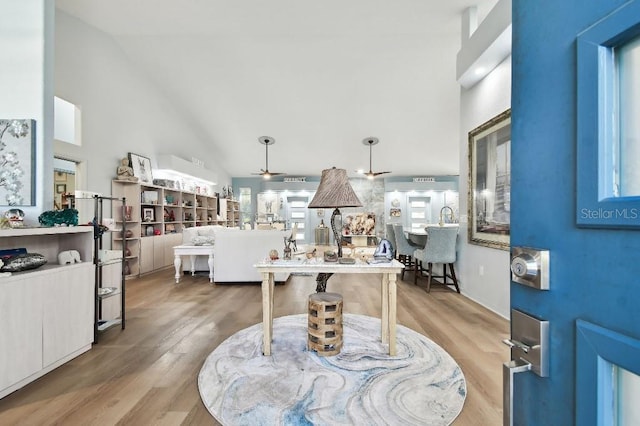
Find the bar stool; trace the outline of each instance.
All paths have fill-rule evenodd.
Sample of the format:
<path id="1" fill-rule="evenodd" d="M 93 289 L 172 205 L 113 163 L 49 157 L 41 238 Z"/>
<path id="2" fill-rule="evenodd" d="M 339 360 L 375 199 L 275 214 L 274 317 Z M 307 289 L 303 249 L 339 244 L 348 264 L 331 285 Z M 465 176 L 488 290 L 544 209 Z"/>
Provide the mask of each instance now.
<path id="1" fill-rule="evenodd" d="M 416 284 L 419 277 L 425 272 L 427 273 L 427 292 L 431 292 L 432 278 L 443 278 L 441 283 L 445 286 L 454 285 L 456 292 L 460 293 L 457 278 L 455 274 L 454 263 L 456 260 L 456 244 L 458 232 L 458 227 L 445 227 L 435 226 L 425 228 L 428 235 L 426 246 L 420 250 L 415 250 L 414 254 L 415 262 L 415 269 L 414 284 Z M 443 271 L 442 275 L 433 275 L 433 264 L 442 264 Z M 446 278 L 451 278 L 454 282 L 449 284 Z M 447 273 L 447 266 L 449 266 L 450 274 Z M 427 268 L 423 267 L 427 263 Z"/>
<path id="2" fill-rule="evenodd" d="M 393 224 L 386 224 L 386 238 L 392 243 L 394 251 L 394 258 L 397 258 L 397 253 L 395 235 Z"/>
<path id="3" fill-rule="evenodd" d="M 329 356 L 338 354 L 341 349 L 343 341 L 343 325 L 342 321 L 343 299 L 341 295 L 336 293 L 331 293 L 324 292 L 311 294 L 308 303 L 308 338 L 307 347 L 309 351 L 313 350 L 316 351 L 318 356 Z"/>
<path id="4" fill-rule="evenodd" d="M 401 275 L 402 280 L 406 269 L 413 269 L 414 265 L 413 256 L 416 249 L 415 247 L 411 245 L 405 236 L 404 231 L 402 225 L 393 224 L 393 227 L 395 236 L 396 248 L 395 246 L 397 259 L 405 265 L 405 269 L 403 269 Z"/>

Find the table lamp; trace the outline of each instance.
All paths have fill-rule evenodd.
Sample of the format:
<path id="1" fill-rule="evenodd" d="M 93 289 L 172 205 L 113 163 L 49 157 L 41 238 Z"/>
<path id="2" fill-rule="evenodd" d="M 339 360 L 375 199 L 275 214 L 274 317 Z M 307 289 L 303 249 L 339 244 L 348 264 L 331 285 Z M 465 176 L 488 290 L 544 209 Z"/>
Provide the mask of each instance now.
<path id="1" fill-rule="evenodd" d="M 341 215 L 339 207 L 361 207 L 362 205 L 350 184 L 345 169 L 334 168 L 322 170 L 321 180 L 317 191 L 311 202 L 309 203 L 308 208 L 334 208 L 330 221 L 335 240 L 338 246 L 338 258 L 342 258 L 342 247 L 341 234 L 336 225 L 336 217 Z"/>

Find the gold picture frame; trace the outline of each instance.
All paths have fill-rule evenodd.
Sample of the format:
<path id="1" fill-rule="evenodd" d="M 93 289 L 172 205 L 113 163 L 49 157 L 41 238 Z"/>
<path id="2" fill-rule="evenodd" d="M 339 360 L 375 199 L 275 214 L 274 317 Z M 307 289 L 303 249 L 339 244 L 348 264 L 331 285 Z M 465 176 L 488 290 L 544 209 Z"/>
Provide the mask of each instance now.
<path id="1" fill-rule="evenodd" d="M 510 197 L 511 175 L 511 110 L 509 109 L 469 132 L 468 155 L 469 160 L 468 225 L 468 243 L 505 250 L 509 250 L 510 242 Z"/>

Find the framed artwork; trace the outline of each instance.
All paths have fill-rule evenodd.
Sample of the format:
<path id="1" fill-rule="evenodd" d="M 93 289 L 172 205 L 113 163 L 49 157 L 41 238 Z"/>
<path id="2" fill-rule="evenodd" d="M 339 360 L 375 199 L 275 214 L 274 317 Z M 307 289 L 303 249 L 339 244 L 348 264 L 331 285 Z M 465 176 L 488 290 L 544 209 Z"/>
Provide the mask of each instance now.
<path id="1" fill-rule="evenodd" d="M 142 218 L 144 222 L 151 222 L 155 221 L 154 209 L 152 208 L 143 208 L 143 216 Z"/>
<path id="2" fill-rule="evenodd" d="M 149 158 L 135 154 L 130 152 L 128 155 L 131 166 L 135 177 L 138 177 L 140 182 L 152 184 L 153 180 L 151 164 Z"/>
<path id="3" fill-rule="evenodd" d="M 376 220 L 374 212 L 368 213 L 358 213 L 347 216 L 343 226 L 344 233 L 348 235 L 366 235 L 370 236 L 375 235 L 375 228 Z"/>
<path id="4" fill-rule="evenodd" d="M 266 214 L 275 214 L 278 210 L 278 194 L 271 192 L 266 192 L 262 193 L 257 193 L 257 210 L 258 216 L 262 216 Z"/>
<path id="5" fill-rule="evenodd" d="M 401 209 L 397 208 L 391 208 L 390 211 L 390 216 L 393 217 L 400 217 L 401 215 Z"/>
<path id="6" fill-rule="evenodd" d="M 66 184 L 56 184 L 56 193 L 58 194 L 62 194 L 66 193 Z"/>
<path id="7" fill-rule="evenodd" d="M 33 206 L 35 202 L 35 161 L 36 121 L 29 119 L 0 119 L 0 158 L 4 160 L 0 162 L 0 200 L 0 206 Z"/>
<path id="8" fill-rule="evenodd" d="M 510 193 L 511 175 L 510 171 L 511 119 L 511 110 L 509 109 L 469 132 L 468 153 L 469 157 L 468 228 L 468 243 L 499 249 L 508 250 L 510 243 Z"/>

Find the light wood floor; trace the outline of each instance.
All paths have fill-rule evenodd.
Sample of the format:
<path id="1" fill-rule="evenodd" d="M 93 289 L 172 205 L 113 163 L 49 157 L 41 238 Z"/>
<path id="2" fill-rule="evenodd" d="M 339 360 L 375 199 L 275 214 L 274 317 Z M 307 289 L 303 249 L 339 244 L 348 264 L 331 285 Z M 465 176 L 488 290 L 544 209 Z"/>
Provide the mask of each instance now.
<path id="1" fill-rule="evenodd" d="M 148 425 L 217 425 L 201 402 L 197 387 L 197 375 L 207 355 L 226 338 L 238 331 L 261 321 L 261 285 L 210 285 L 206 276 L 184 277 L 178 287 L 174 283 L 172 270 L 164 270 L 127 283 L 127 322 L 125 332 L 116 327 L 101 334 L 99 343 L 86 353 L 0 401 L 0 425 L 41 425 L 111 425 L 115 424 Z M 398 281 L 398 323 L 424 334 L 444 348 L 461 366 L 467 382 L 467 396 L 463 410 L 454 425 L 497 425 L 502 423 L 502 363 L 508 359 L 509 351 L 500 341 L 508 336 L 508 322 L 484 308 L 453 292 L 435 287 L 429 295 L 421 286 L 413 286 L 413 274 L 404 274 L 408 282 Z M 343 294 L 345 312 L 379 316 L 380 293 L 376 275 L 333 275 L 326 290 Z M 308 294 L 315 292 L 315 279 L 310 276 L 294 276 L 284 285 L 276 286 L 274 317 L 305 312 Z"/>

